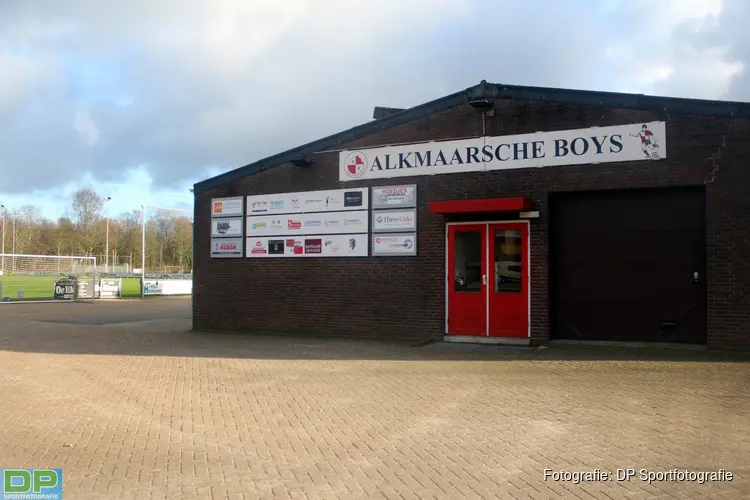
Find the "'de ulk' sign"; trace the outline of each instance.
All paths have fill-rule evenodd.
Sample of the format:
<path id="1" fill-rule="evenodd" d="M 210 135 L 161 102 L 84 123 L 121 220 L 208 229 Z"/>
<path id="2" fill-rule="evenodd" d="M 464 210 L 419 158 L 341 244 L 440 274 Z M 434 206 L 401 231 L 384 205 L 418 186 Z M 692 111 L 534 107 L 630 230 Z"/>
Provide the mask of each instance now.
<path id="1" fill-rule="evenodd" d="M 453 141 L 434 142 L 339 152 L 339 181 L 344 181 L 495 170 L 662 159 L 666 157 L 665 122 L 644 123 L 496 137 L 482 137 Z"/>

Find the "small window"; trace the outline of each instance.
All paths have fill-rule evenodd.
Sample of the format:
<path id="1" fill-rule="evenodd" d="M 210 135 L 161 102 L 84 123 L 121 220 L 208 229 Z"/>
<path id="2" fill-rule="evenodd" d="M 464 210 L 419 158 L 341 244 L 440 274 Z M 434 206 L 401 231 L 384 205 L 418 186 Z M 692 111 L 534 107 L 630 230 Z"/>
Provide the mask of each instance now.
<path id="1" fill-rule="evenodd" d="M 494 273 L 495 292 L 522 292 L 522 241 L 521 232 L 517 230 L 496 230 L 494 236 Z"/>
<path id="2" fill-rule="evenodd" d="M 482 234 L 477 231 L 463 231 L 455 233 L 454 240 L 454 290 L 457 292 L 481 292 L 482 288 L 482 266 L 481 262 L 482 246 Z"/>

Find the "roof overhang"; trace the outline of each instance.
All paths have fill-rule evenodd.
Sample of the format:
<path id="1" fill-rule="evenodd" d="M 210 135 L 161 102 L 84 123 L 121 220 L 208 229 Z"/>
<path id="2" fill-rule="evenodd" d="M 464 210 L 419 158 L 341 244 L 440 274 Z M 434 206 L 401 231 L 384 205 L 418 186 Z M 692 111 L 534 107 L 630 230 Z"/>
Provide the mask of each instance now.
<path id="1" fill-rule="evenodd" d="M 469 200 L 433 201 L 429 202 L 429 213 L 442 214 L 488 213 L 493 212 L 525 212 L 533 210 L 533 204 L 532 200 L 522 197 L 510 197 L 506 198 L 477 199 Z"/>

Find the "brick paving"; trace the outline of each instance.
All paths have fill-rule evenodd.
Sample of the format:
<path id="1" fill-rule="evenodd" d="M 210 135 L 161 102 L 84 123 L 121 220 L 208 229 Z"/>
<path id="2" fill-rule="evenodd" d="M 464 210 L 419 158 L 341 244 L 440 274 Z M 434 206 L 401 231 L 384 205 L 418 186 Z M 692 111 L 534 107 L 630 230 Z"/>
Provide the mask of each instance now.
<path id="1" fill-rule="evenodd" d="M 162 300 L 88 304 L 0 304 L 0 467 L 62 467 L 65 498 L 157 499 L 372 498 L 405 499 L 452 498 L 575 499 L 750 499 L 750 365 L 747 355 L 677 350 L 555 346 L 537 351 L 435 346 L 414 347 L 404 343 L 189 332 L 188 300 Z M 734 480 L 702 484 L 693 482 L 591 481 L 580 483 L 544 480 L 543 470 L 568 471 L 612 470 L 628 468 L 653 470 L 732 471 Z"/>

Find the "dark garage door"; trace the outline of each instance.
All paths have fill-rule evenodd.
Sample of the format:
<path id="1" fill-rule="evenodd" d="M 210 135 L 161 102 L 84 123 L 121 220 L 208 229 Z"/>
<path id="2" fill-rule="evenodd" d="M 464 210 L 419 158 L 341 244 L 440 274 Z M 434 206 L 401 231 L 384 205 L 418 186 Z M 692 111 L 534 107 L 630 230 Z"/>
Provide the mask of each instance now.
<path id="1" fill-rule="evenodd" d="M 705 197 L 702 189 L 657 189 L 556 194 L 550 197 L 550 238 L 551 334 L 556 338 L 600 340 L 618 340 L 705 343 Z"/>

